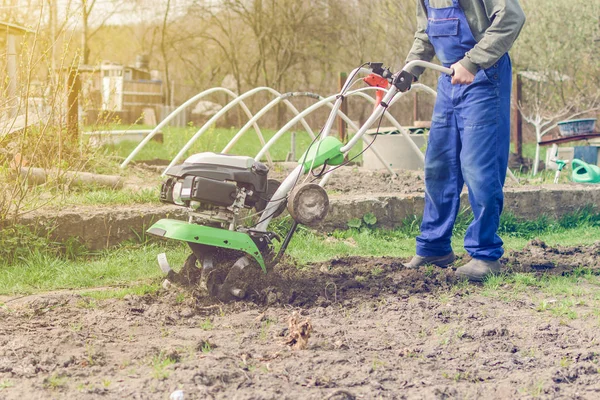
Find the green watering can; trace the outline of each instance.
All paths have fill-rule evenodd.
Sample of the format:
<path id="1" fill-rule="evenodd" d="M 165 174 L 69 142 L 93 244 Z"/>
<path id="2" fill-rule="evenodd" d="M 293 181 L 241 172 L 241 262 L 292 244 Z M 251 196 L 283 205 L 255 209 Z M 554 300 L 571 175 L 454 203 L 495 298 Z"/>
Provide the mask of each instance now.
<path id="1" fill-rule="evenodd" d="M 580 183 L 600 183 L 600 167 L 586 163 L 581 160 L 577 159 L 572 159 L 572 181 Z"/>

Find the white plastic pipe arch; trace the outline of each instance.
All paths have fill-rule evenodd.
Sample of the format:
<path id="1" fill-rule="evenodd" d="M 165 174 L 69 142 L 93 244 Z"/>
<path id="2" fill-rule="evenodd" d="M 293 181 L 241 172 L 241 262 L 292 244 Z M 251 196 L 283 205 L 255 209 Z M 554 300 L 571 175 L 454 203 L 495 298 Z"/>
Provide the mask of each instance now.
<path id="1" fill-rule="evenodd" d="M 313 93 L 307 92 L 294 92 L 283 94 L 280 98 L 276 98 L 264 107 L 250 120 L 246 124 L 232 139 L 223 150 L 222 153 L 227 153 L 245 132 L 249 129 L 250 125 L 263 116 L 268 111 L 280 102 L 286 95 L 290 97 L 297 96 L 302 96 L 311 97 L 319 100 L 323 100 L 323 97 Z M 353 122 L 345 114 L 338 110 L 337 114 L 347 122 L 348 122 L 351 128 L 357 129 Z M 377 150 L 373 148 L 374 153 L 379 160 L 392 172 L 390 168 Z M 310 134 L 311 138 L 314 139 L 314 135 L 311 131 Z M 333 105 L 329 102 L 328 106 L 333 108 Z M 362 94 L 368 98 L 370 98 L 369 96 Z"/>
<path id="2" fill-rule="evenodd" d="M 120 166 L 121 169 L 125 168 L 137 154 L 153 137 L 157 133 L 180 113 L 197 101 L 210 94 L 217 92 L 224 92 L 231 95 L 232 93 L 234 98 L 238 96 L 228 89 L 219 87 L 217 88 L 212 88 L 204 91 L 192 97 L 182 104 L 172 112 L 153 129 L 138 145 L 123 162 Z"/>
<path id="3" fill-rule="evenodd" d="M 283 94 L 279 97 L 273 100 L 255 114 L 253 118 L 246 123 L 223 149 L 221 153 L 227 153 L 245 133 L 249 129 L 251 125 L 259 119 L 267 112 L 287 97 L 297 97 L 301 96 L 314 98 L 318 100 L 323 100 L 324 98 L 318 94 L 307 92 L 292 92 Z M 386 113 L 386 117 L 398 128 L 404 133 L 405 129 L 390 115 Z M 432 89 L 426 86 L 419 84 L 413 86 L 418 89 L 423 88 L 422 90 L 429 91 L 435 96 L 436 92 Z M 362 97 L 369 100 L 372 104 L 376 104 L 375 99 L 361 92 L 357 93 Z M 346 117 L 341 111 L 337 111 L 337 115 Z M 312 139 L 314 139 L 314 134 L 310 131 L 309 133 Z M 375 87 L 373 90 L 377 90 Z M 346 119 L 344 120 L 348 121 L 350 120 Z"/>
<path id="4" fill-rule="evenodd" d="M 267 143 L 255 157 L 256 160 L 260 160 L 266 153 L 271 146 L 286 132 L 295 124 L 298 122 L 298 119 L 307 115 L 326 104 L 332 107 L 330 103 L 336 100 L 337 94 L 323 99 L 304 110 L 280 129 Z M 370 96 L 362 94 L 361 92 L 372 90 L 382 90 L 381 88 L 369 87 L 364 87 L 348 93 L 346 97 L 358 94 L 364 95 L 364 97 L 375 103 L 375 100 Z M 402 127 L 394 117 L 388 113 L 385 113 L 385 117 L 397 128 L 405 135 L 408 136 L 406 129 Z M 338 115 L 344 119 L 355 132 L 358 131 L 358 127 L 344 114 L 338 111 Z M 437 94 L 434 90 L 422 84 L 413 85 L 414 89 L 423 90 L 430 93 Z M 424 160 L 424 155 L 412 140 L 409 140 L 409 144 L 418 154 L 421 159 Z M 406 93 L 402 93 L 394 98 L 389 106 L 393 104 Z"/>
<path id="5" fill-rule="evenodd" d="M 121 169 L 125 168 L 139 152 L 152 138 L 158 132 L 179 114 L 197 101 L 206 96 L 216 92 L 224 92 L 235 99 L 239 97 L 238 95 L 226 88 L 219 87 L 206 90 L 196 95 L 189 99 L 172 112 L 152 130 L 132 152 L 120 166 Z M 296 116 L 299 112 L 295 106 L 290 102 L 285 99 L 284 103 Z M 309 134 L 315 135 L 314 134 L 305 119 L 302 119 L 301 123 Z M 264 146 L 265 142 L 259 127 L 256 124 L 255 130 L 259 139 Z M 253 116 L 245 104 L 241 101 L 241 105 L 249 119 Z M 262 90 L 266 90 L 273 94 L 279 96 L 280 93 L 270 88 L 265 88 Z"/>
<path id="6" fill-rule="evenodd" d="M 166 171 L 178 162 L 200 136 L 210 128 L 210 126 L 229 110 L 239 103 L 243 108 L 247 110 L 247 108 L 243 102 L 243 100 L 253 95 L 262 91 L 267 91 L 277 96 L 281 96 L 281 94 L 272 88 L 264 87 L 258 87 L 247 92 L 237 97 L 229 103 L 206 122 L 186 144 L 179 152 L 163 172 L 161 176 L 165 176 Z M 301 121 L 305 128 L 308 128 L 307 131 L 312 133 L 312 131 L 304 119 L 303 117 Z M 257 132 L 260 132 L 259 124 L 253 123 L 254 127 Z M 264 139 L 261 132 L 260 137 L 262 146 L 265 145 Z M 298 112 L 298 111 L 290 102 L 289 105 L 293 111 Z M 252 115 L 248 110 L 247 114 L 249 119 L 252 119 Z M 272 160 L 268 160 L 270 164 L 272 164 Z"/>
<path id="7" fill-rule="evenodd" d="M 282 101 L 290 103 L 286 98 L 293 97 L 299 97 L 301 96 L 319 99 L 323 97 L 316 94 L 308 92 L 289 92 L 281 95 L 270 102 L 260 110 L 243 126 L 223 149 L 221 153 L 227 153 L 254 123 L 270 110 Z M 316 137 L 313 132 L 310 128 L 307 130 L 312 140 Z M 296 109 L 295 114 L 296 115 L 300 114 Z M 303 117 L 301 121 L 306 121 Z"/>

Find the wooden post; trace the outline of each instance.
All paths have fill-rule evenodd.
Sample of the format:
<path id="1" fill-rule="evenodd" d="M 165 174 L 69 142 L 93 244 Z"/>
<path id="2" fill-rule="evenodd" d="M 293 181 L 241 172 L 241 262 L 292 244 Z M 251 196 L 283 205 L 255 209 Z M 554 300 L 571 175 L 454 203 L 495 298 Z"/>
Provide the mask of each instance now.
<path id="1" fill-rule="evenodd" d="M 342 143 L 346 143 L 347 139 L 347 125 L 340 116 L 339 121 L 339 137 Z M 339 86 L 340 92 L 347 80 L 347 75 L 344 71 L 339 74 Z M 341 104 L 340 111 L 346 115 L 347 115 L 348 111 L 348 103 L 346 99 L 344 99 Z"/>
<path id="2" fill-rule="evenodd" d="M 413 115 L 413 126 L 415 123 L 415 121 L 419 121 L 419 112 L 418 95 L 418 91 L 414 91 L 413 96 L 414 100 Z"/>
<path id="3" fill-rule="evenodd" d="M 67 118 L 66 125 L 67 135 L 70 141 L 76 143 L 79 138 L 79 98 L 81 87 L 77 69 L 71 69 L 68 74 L 67 87 L 68 92 L 67 101 Z"/>
<path id="4" fill-rule="evenodd" d="M 519 160 L 522 158 L 522 118 L 521 114 L 519 110 L 519 105 L 521 101 L 522 97 L 522 84 L 521 75 L 517 73 L 513 83 L 512 117 L 513 119 L 513 136 L 514 150 Z"/>
<path id="5" fill-rule="evenodd" d="M 175 109 L 175 96 L 174 98 L 175 92 L 175 80 L 173 80 L 171 81 L 170 100 L 170 105 L 173 110 Z"/>

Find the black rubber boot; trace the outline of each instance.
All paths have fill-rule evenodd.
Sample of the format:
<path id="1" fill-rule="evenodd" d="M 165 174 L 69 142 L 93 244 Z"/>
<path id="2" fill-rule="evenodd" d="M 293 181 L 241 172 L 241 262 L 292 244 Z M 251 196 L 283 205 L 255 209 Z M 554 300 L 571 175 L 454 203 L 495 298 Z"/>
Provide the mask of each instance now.
<path id="1" fill-rule="evenodd" d="M 435 265 L 439 267 L 446 267 L 450 264 L 454 262 L 455 256 L 454 252 L 450 252 L 450 253 L 443 256 L 431 256 L 425 257 L 417 255 L 412 258 L 410 262 L 403 265 L 407 268 L 415 269 L 425 265 L 431 264 Z"/>
<path id="2" fill-rule="evenodd" d="M 456 270 L 456 275 L 460 278 L 465 278 L 473 282 L 481 282 L 488 276 L 493 274 L 497 274 L 500 272 L 501 266 L 500 262 L 497 260 L 492 260 L 472 259 L 471 261 Z"/>

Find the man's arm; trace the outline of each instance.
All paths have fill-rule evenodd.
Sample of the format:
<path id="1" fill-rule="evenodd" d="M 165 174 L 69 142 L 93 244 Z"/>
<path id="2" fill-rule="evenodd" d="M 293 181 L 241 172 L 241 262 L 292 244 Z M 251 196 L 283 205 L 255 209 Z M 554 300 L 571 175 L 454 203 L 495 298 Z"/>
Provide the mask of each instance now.
<path id="1" fill-rule="evenodd" d="M 422 0 L 416 0 L 417 4 L 417 30 L 415 34 L 415 39 L 412 47 L 407 57 L 406 63 L 415 60 L 431 61 L 435 54 L 435 50 L 429 40 L 426 32 L 427 24 L 427 13 Z M 411 71 L 407 71 L 417 77 L 423 73 L 424 69 L 419 67 L 415 67 Z"/>
<path id="2" fill-rule="evenodd" d="M 472 74 L 476 74 L 479 68 L 485 69 L 491 67 L 504 54 L 509 51 L 520 32 L 525 22 L 525 16 L 518 0 L 482 0 L 487 16 L 491 23 L 490 27 L 486 30 L 483 37 L 472 50 L 466 53 L 466 55 L 459 63 Z"/>

